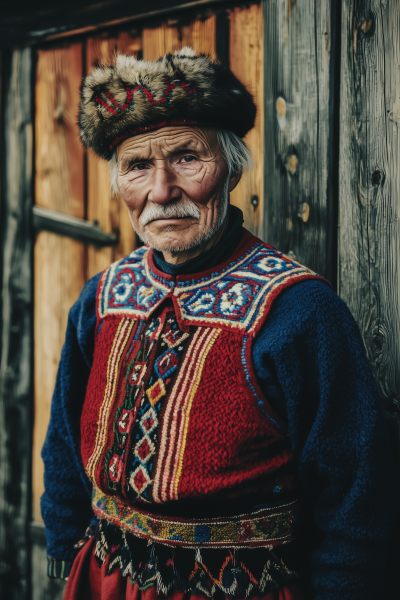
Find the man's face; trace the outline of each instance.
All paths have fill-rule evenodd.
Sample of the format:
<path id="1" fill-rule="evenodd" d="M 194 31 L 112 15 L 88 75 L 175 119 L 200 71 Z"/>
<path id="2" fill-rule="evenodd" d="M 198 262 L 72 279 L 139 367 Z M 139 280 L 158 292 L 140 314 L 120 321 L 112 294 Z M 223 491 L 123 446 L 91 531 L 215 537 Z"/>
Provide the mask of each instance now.
<path id="1" fill-rule="evenodd" d="M 228 173 L 226 164 L 221 154 L 216 134 L 211 128 L 183 127 L 167 127 L 127 139 L 120 144 L 117 151 L 118 161 L 117 185 L 120 193 L 128 208 L 134 229 L 144 241 L 159 250 L 171 252 L 180 252 L 197 246 L 211 237 L 220 227 L 224 218 L 228 199 Z"/>

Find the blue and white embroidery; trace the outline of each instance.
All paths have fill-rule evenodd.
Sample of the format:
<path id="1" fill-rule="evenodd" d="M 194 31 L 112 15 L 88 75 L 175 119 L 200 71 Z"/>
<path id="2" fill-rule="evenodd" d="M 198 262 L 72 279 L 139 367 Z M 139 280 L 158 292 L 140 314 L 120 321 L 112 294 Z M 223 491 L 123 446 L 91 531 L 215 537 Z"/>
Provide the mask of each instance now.
<path id="1" fill-rule="evenodd" d="M 174 288 L 174 282 L 152 272 L 147 261 L 148 248 L 144 247 L 112 265 L 105 274 L 99 309 L 100 317 L 109 314 L 129 314 L 137 318 L 147 319 L 154 310 L 168 296 L 173 295 L 176 299 L 181 318 L 189 324 L 203 324 L 209 326 L 220 326 L 248 332 L 254 328 L 256 323 L 263 315 L 263 310 L 267 303 L 271 293 L 279 287 L 288 285 L 289 280 L 303 276 L 317 276 L 313 272 L 290 259 L 280 252 L 261 243 L 257 243 L 241 257 L 222 270 L 214 272 L 210 277 L 179 281 Z"/>

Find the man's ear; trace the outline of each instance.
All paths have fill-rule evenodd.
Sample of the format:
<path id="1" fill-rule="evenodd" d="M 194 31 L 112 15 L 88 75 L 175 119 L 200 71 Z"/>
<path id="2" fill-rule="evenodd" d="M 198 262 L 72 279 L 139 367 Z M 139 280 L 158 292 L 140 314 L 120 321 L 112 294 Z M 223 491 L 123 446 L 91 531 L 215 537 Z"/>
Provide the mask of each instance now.
<path id="1" fill-rule="evenodd" d="M 233 175 L 232 175 L 229 182 L 228 191 L 231 192 L 235 189 L 241 179 L 242 173 L 237 173 Z"/>

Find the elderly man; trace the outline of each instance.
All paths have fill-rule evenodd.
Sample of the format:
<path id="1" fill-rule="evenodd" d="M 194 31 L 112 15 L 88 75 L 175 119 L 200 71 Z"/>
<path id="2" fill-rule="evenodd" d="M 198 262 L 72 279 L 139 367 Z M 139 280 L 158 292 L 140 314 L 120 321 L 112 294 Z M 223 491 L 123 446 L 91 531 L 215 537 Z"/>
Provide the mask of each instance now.
<path id="1" fill-rule="evenodd" d="M 69 577 L 65 598 L 103 600 L 164 597 L 251 598 L 298 600 L 379 599 L 385 575 L 387 543 L 400 495 L 379 399 L 357 327 L 347 308 L 323 279 L 244 230 L 241 211 L 229 205 L 229 195 L 252 160 L 242 138 L 254 124 L 255 108 L 251 96 L 231 72 L 188 48 L 152 63 L 119 55 L 115 67 L 99 67 L 83 82 L 80 123 L 82 142 L 109 161 L 113 185 L 125 201 L 133 227 L 145 244 L 89 281 L 71 311 L 53 402 L 50 426 L 43 451 L 46 491 L 41 501 L 49 552 L 49 576 Z"/>

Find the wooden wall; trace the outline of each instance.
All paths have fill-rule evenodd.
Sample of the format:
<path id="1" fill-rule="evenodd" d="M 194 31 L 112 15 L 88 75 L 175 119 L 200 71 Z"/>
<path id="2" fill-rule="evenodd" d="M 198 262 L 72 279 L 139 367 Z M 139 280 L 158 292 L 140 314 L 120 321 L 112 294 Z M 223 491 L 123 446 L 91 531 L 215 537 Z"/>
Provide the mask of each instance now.
<path id="1" fill-rule="evenodd" d="M 380 392 L 390 419 L 395 454 L 400 463 L 400 282 L 400 4 L 396 2 L 381 2 L 377 0 L 344 0 L 342 9 L 340 135 L 339 187 L 340 194 L 339 219 L 339 292 L 348 304 L 359 325 Z"/>
<path id="2" fill-rule="evenodd" d="M 76 107 L 79 101 L 79 87 L 82 76 L 82 43 L 77 43 L 65 48 L 38 52 L 36 80 L 35 155 L 35 203 L 39 206 L 81 218 L 85 217 L 84 160 L 84 152 L 77 135 L 76 120 Z M 34 394 L 35 414 L 32 473 L 33 505 L 33 519 L 41 522 L 40 507 L 40 497 L 43 492 L 43 465 L 40 454 L 46 433 L 49 419 L 51 402 L 61 351 L 64 342 L 68 311 L 77 298 L 85 282 L 85 246 L 79 242 L 48 232 L 42 232 L 37 236 L 34 252 Z"/>
<path id="3" fill-rule="evenodd" d="M 0 598 L 7 600 L 28 600 L 30 589 L 30 577 L 28 523 L 31 497 L 30 482 L 31 427 L 32 417 L 32 238 L 30 224 L 32 200 L 33 117 L 32 112 L 32 52 L 29 47 L 2 53 L 2 63 L 3 113 L 0 150 L 1 162 L 0 270 L 1 276 L 0 327 L 0 544 Z"/>
<path id="4" fill-rule="evenodd" d="M 40 498 L 43 492 L 43 465 L 40 455 L 48 425 L 52 395 L 65 334 L 69 309 L 78 297 L 86 281 L 116 260 L 132 251 L 135 246 L 135 236 L 121 199 L 111 193 L 108 163 L 100 159 L 91 152 L 85 152 L 80 141 L 76 123 L 79 101 L 79 87 L 86 72 L 91 70 L 95 61 L 110 62 L 117 51 L 133 54 L 140 50 L 140 40 L 124 33 L 114 37 L 99 36 L 59 48 L 38 50 L 35 94 L 36 116 L 35 120 L 36 146 L 35 202 L 39 206 L 98 222 L 105 231 L 119 234 L 119 245 L 98 249 L 49 232 L 40 232 L 35 243 L 34 328 L 34 374 L 35 418 L 32 468 L 33 520 L 41 523 Z"/>
<path id="5" fill-rule="evenodd" d="M 231 194 L 231 202 L 242 210 L 246 228 L 256 235 L 263 236 L 264 194 L 264 177 L 263 173 L 264 161 L 264 65 L 263 42 L 263 22 L 262 5 L 253 4 L 247 8 L 236 8 L 230 12 L 229 61 L 231 70 L 247 87 L 253 95 L 258 109 L 254 128 L 247 135 L 245 140 L 252 153 L 254 161 L 254 169 L 244 174 L 238 185 Z"/>
<path id="6" fill-rule="evenodd" d="M 328 223 L 328 164 L 330 128 L 329 108 L 330 104 L 330 68 L 332 35 L 331 26 L 331 0 L 286 0 L 267 0 L 264 4 L 265 111 L 264 115 L 265 131 L 263 239 L 324 276 L 328 271 L 327 229 L 333 224 Z"/>
<path id="7" fill-rule="evenodd" d="M 99 249 L 92 246 L 87 247 L 87 279 L 103 270 L 117 259 L 131 252 L 135 246 L 135 236 L 125 206 L 120 198 L 110 192 L 110 180 L 108 163 L 98 157 L 91 150 L 87 154 L 87 219 L 91 221 L 96 220 L 105 232 L 120 234 L 120 245 Z M 108 64 L 112 63 L 117 52 L 136 56 L 141 50 L 141 37 L 135 34 L 131 35 L 125 32 L 111 37 L 106 35 L 102 36 L 91 37 L 86 40 L 85 54 L 86 58 L 85 73 L 91 72 L 96 61 L 101 63 Z"/>

